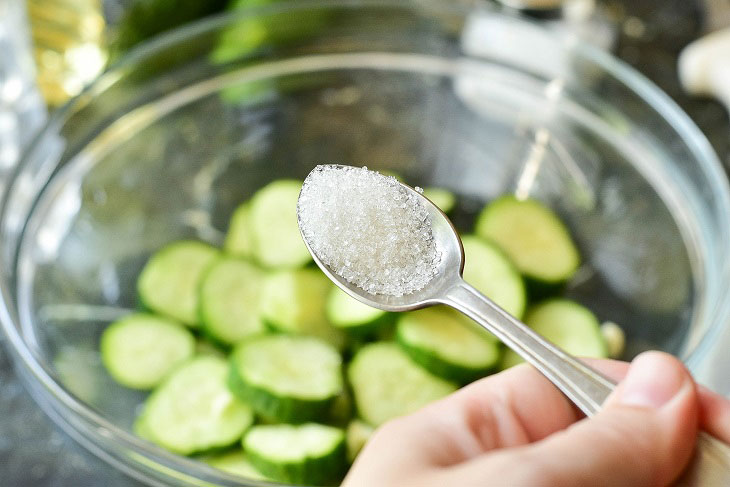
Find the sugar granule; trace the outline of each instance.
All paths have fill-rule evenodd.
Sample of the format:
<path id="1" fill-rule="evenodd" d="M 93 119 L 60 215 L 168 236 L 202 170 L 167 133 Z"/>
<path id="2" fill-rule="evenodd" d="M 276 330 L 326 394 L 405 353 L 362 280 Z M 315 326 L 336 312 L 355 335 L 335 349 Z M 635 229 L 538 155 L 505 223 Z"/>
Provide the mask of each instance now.
<path id="1" fill-rule="evenodd" d="M 305 239 L 316 256 L 342 278 L 370 293 L 397 296 L 407 295 L 423 288 L 432 280 L 437 271 L 440 255 L 434 240 L 429 215 L 422 201 L 400 185 L 396 179 L 367 169 L 344 166 L 321 165 L 314 168 L 304 181 L 297 207 L 299 224 Z"/>

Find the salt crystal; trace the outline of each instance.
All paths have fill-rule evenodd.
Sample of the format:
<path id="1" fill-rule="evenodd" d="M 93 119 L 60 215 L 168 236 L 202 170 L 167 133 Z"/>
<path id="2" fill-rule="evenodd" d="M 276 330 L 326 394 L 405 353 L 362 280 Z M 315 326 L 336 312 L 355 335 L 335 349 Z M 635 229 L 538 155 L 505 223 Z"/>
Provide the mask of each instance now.
<path id="1" fill-rule="evenodd" d="M 314 168 L 304 181 L 297 207 L 299 223 L 304 237 L 317 257 L 344 279 L 370 293 L 397 296 L 407 295 L 423 288 L 432 280 L 437 271 L 440 255 L 434 240 L 428 211 L 421 200 L 401 186 L 395 178 L 362 168 L 343 166 L 321 165 Z"/>

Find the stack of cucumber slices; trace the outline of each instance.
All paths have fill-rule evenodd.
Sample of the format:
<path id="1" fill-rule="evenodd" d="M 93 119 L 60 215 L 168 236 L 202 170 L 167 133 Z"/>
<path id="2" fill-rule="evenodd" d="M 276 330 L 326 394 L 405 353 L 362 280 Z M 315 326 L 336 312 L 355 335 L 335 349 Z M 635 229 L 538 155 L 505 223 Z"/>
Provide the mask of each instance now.
<path id="1" fill-rule="evenodd" d="M 261 189 L 234 212 L 223 249 L 198 241 L 176 241 L 153 254 L 140 274 L 137 289 L 143 309 L 109 325 L 100 342 L 102 360 L 109 374 L 123 386 L 150 392 L 133 427 L 138 435 L 174 453 L 193 456 L 215 467 L 243 477 L 309 485 L 337 485 L 374 429 L 391 419 L 416 410 L 470 382 L 520 362 L 497 339 L 451 309 L 436 307 L 396 315 L 367 307 L 339 290 L 314 266 L 298 231 L 295 208 L 302 182 L 294 180 L 276 180 Z M 466 258 L 465 279 L 507 311 L 568 351 L 579 356 L 602 357 L 617 347 L 607 344 L 595 315 L 583 306 L 560 296 L 562 286 L 572 278 L 580 264 L 579 253 L 565 226 L 550 209 L 535 201 L 504 196 L 488 204 L 477 217 L 471 234 L 462 235 Z M 455 195 L 443 188 L 428 188 L 425 193 L 448 214 L 459 203 Z M 618 335 L 613 323 L 610 336 Z"/>

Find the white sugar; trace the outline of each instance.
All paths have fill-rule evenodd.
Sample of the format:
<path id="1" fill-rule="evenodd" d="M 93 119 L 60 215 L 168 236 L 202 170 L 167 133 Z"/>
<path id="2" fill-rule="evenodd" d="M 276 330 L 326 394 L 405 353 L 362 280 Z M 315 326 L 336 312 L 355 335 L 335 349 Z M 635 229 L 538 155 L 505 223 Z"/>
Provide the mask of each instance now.
<path id="1" fill-rule="evenodd" d="M 342 278 L 370 293 L 397 296 L 409 294 L 423 288 L 436 274 L 440 256 L 433 237 L 430 218 L 424 205 L 419 198 L 401 186 L 395 178 L 362 168 L 343 166 L 322 165 L 315 168 L 305 179 L 297 207 L 299 222 L 304 237 L 317 257 Z"/>

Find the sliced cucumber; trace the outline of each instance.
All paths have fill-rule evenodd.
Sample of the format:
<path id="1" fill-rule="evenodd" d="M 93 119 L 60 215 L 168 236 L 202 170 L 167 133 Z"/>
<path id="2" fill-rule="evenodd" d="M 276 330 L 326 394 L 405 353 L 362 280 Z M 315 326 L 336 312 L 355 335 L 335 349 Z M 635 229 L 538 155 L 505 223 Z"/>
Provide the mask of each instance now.
<path id="1" fill-rule="evenodd" d="M 358 351 L 348 367 L 348 378 L 352 387 L 356 406 L 361 418 L 373 425 L 377 426 L 393 418 L 410 413 L 435 400 L 445 396 L 457 389 L 455 385 L 431 374 L 411 360 L 395 343 L 377 342 L 365 346 Z"/>
<path id="2" fill-rule="evenodd" d="M 330 322 L 336 327 L 353 331 L 370 331 L 377 325 L 384 322 L 388 314 L 384 311 L 367 305 L 350 296 L 340 289 L 333 286 L 327 298 L 326 307 L 326 315 Z"/>
<path id="3" fill-rule="evenodd" d="M 345 427 L 352 418 L 353 414 L 353 404 L 351 395 L 345 388 L 342 393 L 335 398 L 332 403 L 328 414 L 326 423 L 332 425 Z"/>
<path id="4" fill-rule="evenodd" d="M 325 310 L 327 296 L 333 286 L 329 279 L 317 269 L 307 268 L 297 270 L 279 271 L 266 276 L 263 285 L 260 307 L 263 318 L 275 330 L 291 333 L 315 336 L 332 344 L 340 350 L 344 346 L 345 336 L 343 331 L 332 326 L 327 320 Z"/>
<path id="5" fill-rule="evenodd" d="M 454 194 L 448 190 L 436 187 L 426 187 L 423 191 L 423 195 L 433 202 L 443 213 L 449 213 L 455 206 L 456 202 L 456 198 Z"/>
<path id="6" fill-rule="evenodd" d="M 98 367 L 100 359 L 97 351 L 69 344 L 61 347 L 53 360 L 54 368 L 59 380 L 67 390 L 83 401 L 90 404 L 97 404 L 100 398 L 106 394 L 108 389 L 104 383 L 104 378 Z"/>
<path id="7" fill-rule="evenodd" d="M 145 313 L 136 313 L 121 319 L 108 326 L 101 336 L 100 347 L 102 361 L 110 375 L 119 383 L 130 388 L 145 390 L 155 387 L 174 369 L 193 356 L 195 349 L 195 340 L 191 332 L 181 324 L 165 318 Z"/>
<path id="8" fill-rule="evenodd" d="M 260 189 L 250 201 L 250 225 L 253 243 L 252 249 L 254 258 L 262 265 L 269 268 L 294 268 L 302 266 L 311 260 L 311 256 L 304 243 L 299 231 L 296 212 L 297 202 L 302 183 L 295 180 L 277 180 Z"/>
<path id="9" fill-rule="evenodd" d="M 519 319 L 523 316 L 526 303 L 526 292 L 523 280 L 518 271 L 504 254 L 493 245 L 473 235 L 461 237 L 465 255 L 465 264 L 463 274 L 464 279 L 506 311 Z"/>
<path id="10" fill-rule="evenodd" d="M 247 202 L 237 207 L 231 218 L 228 231 L 224 243 L 224 250 L 231 255 L 242 257 L 251 257 L 253 252 L 253 239 L 251 225 L 250 206 Z"/>
<path id="11" fill-rule="evenodd" d="M 205 339 L 199 339 L 196 341 L 195 354 L 197 356 L 206 355 L 210 355 L 221 358 L 225 358 L 227 356 L 224 352 L 220 347 L 213 343 Z"/>
<path id="12" fill-rule="evenodd" d="M 253 422 L 254 417 L 252 409 L 234 397 L 225 385 L 229 367 L 225 360 L 212 356 L 205 356 L 194 359 L 178 369 L 152 393 L 145 403 L 137 430 L 151 441 L 171 451 L 185 455 L 201 452 L 230 445 L 238 441 Z"/>
<path id="13" fill-rule="evenodd" d="M 155 442 L 147 425 L 144 415 L 139 415 L 136 419 L 133 424 L 133 432 L 141 438 L 151 442 Z"/>
<path id="14" fill-rule="evenodd" d="M 580 357 L 589 357 L 602 358 L 607 357 L 607 348 L 597 319 L 593 313 L 583 306 L 573 301 L 565 299 L 552 299 L 543 302 L 529 309 L 525 318 L 525 323 L 538 333 L 559 347 L 571 354 Z M 507 368 L 523 361 L 513 350 L 507 350 L 504 356 L 501 368 Z"/>
<path id="15" fill-rule="evenodd" d="M 201 326 L 204 332 L 214 340 L 225 345 L 231 345 L 248 336 L 265 331 L 266 326 L 258 311 L 261 297 L 261 283 L 264 278 L 264 272 L 249 262 L 234 258 L 222 258 L 215 262 L 205 274 L 200 289 L 200 308 Z"/>
<path id="16" fill-rule="evenodd" d="M 252 480 L 270 480 L 255 468 L 243 451 L 238 449 L 221 454 L 211 456 L 203 459 L 204 462 L 217 469 Z"/>
<path id="17" fill-rule="evenodd" d="M 353 419 L 348 425 L 346 431 L 347 457 L 349 462 L 352 463 L 374 432 L 374 428 L 370 425 L 358 419 Z"/>
<path id="18" fill-rule="evenodd" d="M 252 406 L 260 415 L 280 421 L 295 423 L 326 418 L 336 397 L 343 392 L 342 369 L 342 358 L 335 349 L 323 341 L 310 337 L 277 334 L 252 337 L 238 345 L 231 356 L 231 369 L 228 383 L 235 395 Z"/>
<path id="19" fill-rule="evenodd" d="M 459 383 L 467 383 L 484 376 L 498 366 L 500 357 L 500 346 L 493 336 L 475 328 L 470 320 L 452 309 L 444 307 L 431 307 L 402 315 L 397 324 L 397 339 L 410 358 L 430 372 L 442 378 Z"/>
<path id="20" fill-rule="evenodd" d="M 619 358 L 623 353 L 625 349 L 626 339 L 625 333 L 619 325 L 610 321 L 608 321 L 601 324 L 601 332 L 605 342 L 608 357 L 613 358 Z"/>
<path id="21" fill-rule="evenodd" d="M 525 277 L 539 284 L 554 286 L 565 282 L 573 276 L 580 264 L 580 255 L 566 227 L 552 211 L 535 200 L 519 200 L 513 196 L 505 196 L 494 201 L 485 208 L 478 218 L 475 232 L 480 236 L 493 242 L 503 250 Z"/>
<path id="22" fill-rule="evenodd" d="M 255 426 L 247 433 L 242 442 L 244 450 L 255 467 L 264 474 L 274 480 L 301 485 L 330 485 L 340 480 L 346 468 L 345 435 L 342 429 L 314 423 L 309 423 L 297 426 L 283 424 L 277 425 L 263 425 Z"/>
<path id="23" fill-rule="evenodd" d="M 145 307 L 180 321 L 189 326 L 197 326 L 198 318 L 198 292 L 201 279 L 205 271 L 220 254 L 218 250 L 204 243 L 195 241 L 182 241 L 168 245 L 153 255 L 144 268 L 138 280 L 137 287 L 140 298 Z"/>
<path id="24" fill-rule="evenodd" d="M 525 362 L 517 353 L 512 350 L 508 348 L 505 351 L 502 357 L 499 367 L 500 370 L 505 370 Z"/>

